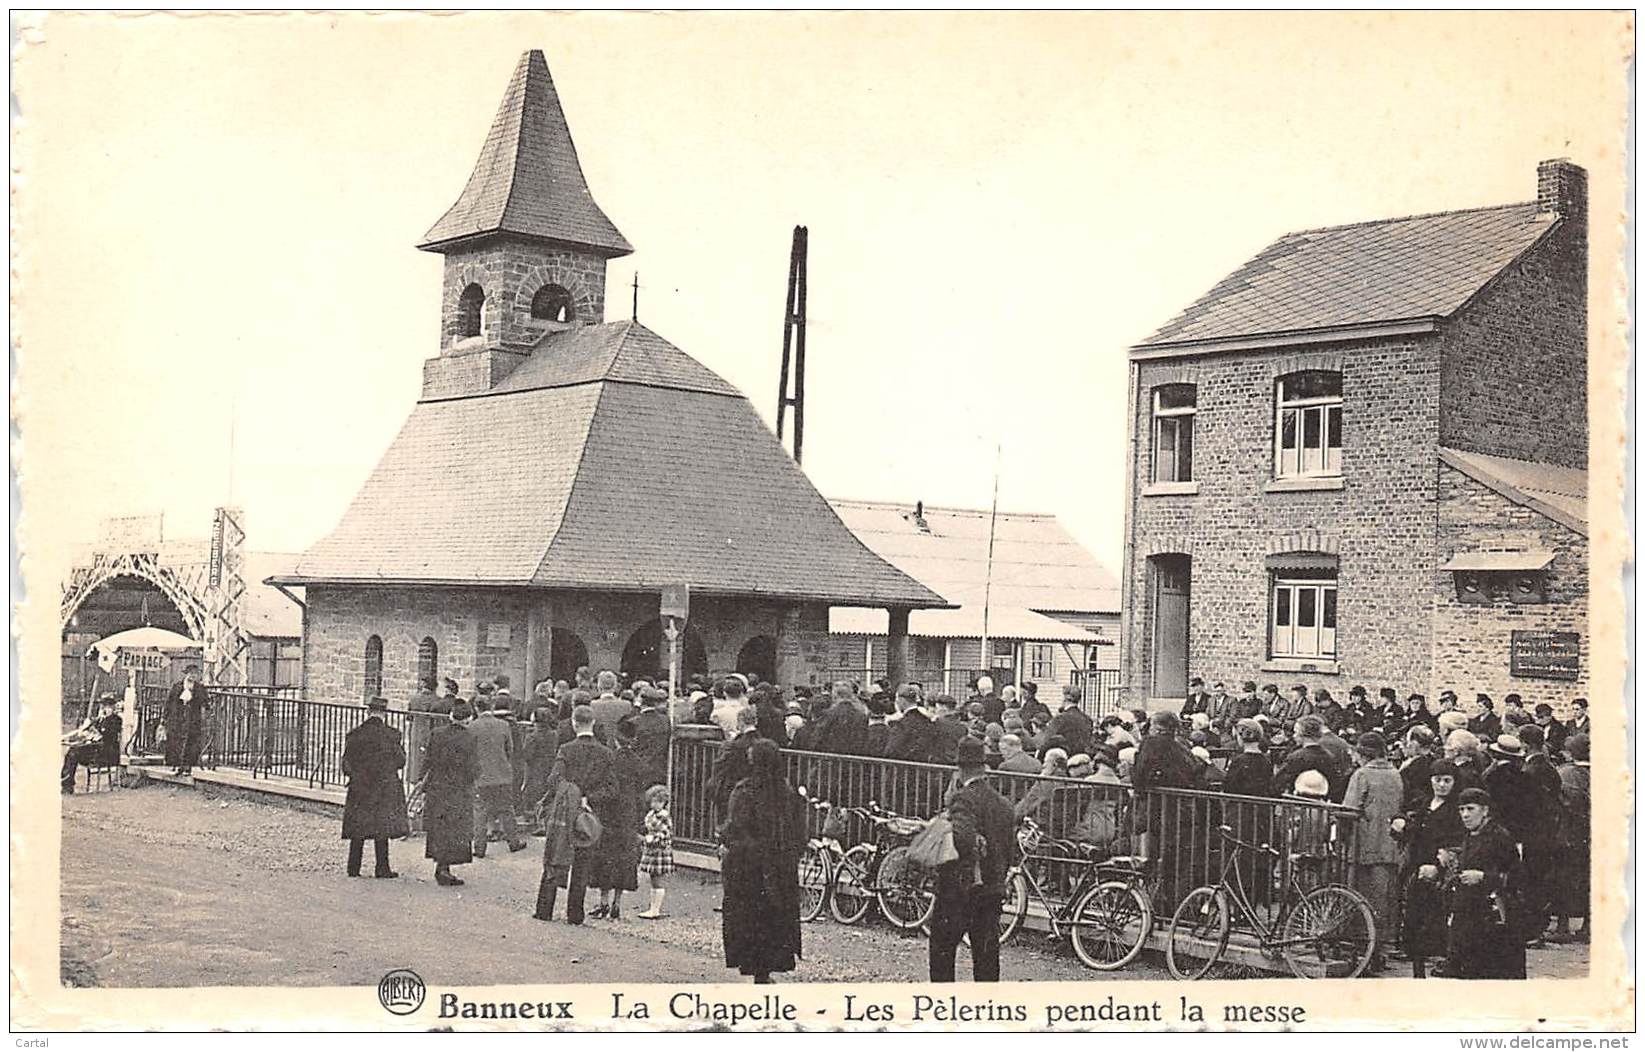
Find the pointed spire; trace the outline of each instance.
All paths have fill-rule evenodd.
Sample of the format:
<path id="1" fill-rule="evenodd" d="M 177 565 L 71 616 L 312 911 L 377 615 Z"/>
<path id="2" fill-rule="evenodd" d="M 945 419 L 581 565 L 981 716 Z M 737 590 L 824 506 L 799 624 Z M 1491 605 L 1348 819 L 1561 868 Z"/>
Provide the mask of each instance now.
<path id="1" fill-rule="evenodd" d="M 630 254 L 633 249 L 595 202 L 588 187 L 543 52 L 535 49 L 524 54 L 515 70 L 471 176 L 456 203 L 432 227 L 418 248 L 445 252 L 455 243 L 489 235 L 509 234 L 564 242 L 584 247 L 607 258 Z"/>

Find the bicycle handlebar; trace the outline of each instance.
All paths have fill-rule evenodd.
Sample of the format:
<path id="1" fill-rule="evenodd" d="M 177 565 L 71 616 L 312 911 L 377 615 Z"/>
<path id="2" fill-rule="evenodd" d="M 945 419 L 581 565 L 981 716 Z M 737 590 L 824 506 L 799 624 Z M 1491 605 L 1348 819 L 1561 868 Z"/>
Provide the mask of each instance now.
<path id="1" fill-rule="evenodd" d="M 1246 841 L 1234 835 L 1232 827 L 1225 824 L 1219 827 L 1219 834 L 1226 840 L 1242 848 L 1253 851 L 1266 853 L 1275 858 L 1281 858 L 1281 852 L 1270 845 L 1265 843 L 1260 845 Z"/>

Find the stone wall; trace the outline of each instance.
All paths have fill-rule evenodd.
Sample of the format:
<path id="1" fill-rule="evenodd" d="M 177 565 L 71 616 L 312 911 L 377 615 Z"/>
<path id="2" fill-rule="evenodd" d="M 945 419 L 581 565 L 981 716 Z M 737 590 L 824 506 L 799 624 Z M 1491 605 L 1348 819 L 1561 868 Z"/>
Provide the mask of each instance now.
<path id="1" fill-rule="evenodd" d="M 1128 543 L 1124 582 L 1124 670 L 1130 698 L 1142 705 L 1150 692 L 1153 638 L 1152 555 L 1190 555 L 1189 674 L 1213 679 L 1301 682 L 1343 695 L 1353 683 L 1416 690 L 1428 676 L 1431 646 L 1426 617 L 1433 575 L 1439 386 L 1439 342 L 1431 337 L 1356 342 L 1311 350 L 1280 349 L 1136 363 Z M 1297 548 L 1322 549 L 1339 555 L 1338 661 L 1310 673 L 1269 658 L 1267 632 L 1270 591 L 1266 554 Z M 1301 368 L 1340 371 L 1343 376 L 1343 442 L 1341 488 L 1283 490 L 1272 484 L 1276 380 Z M 1152 395 L 1156 385 L 1187 382 L 1197 385 L 1193 492 L 1145 495 L 1152 454 Z"/>
<path id="2" fill-rule="evenodd" d="M 419 646 L 426 636 L 438 645 L 438 675 L 455 677 L 465 694 L 480 677 L 509 673 L 518 696 L 528 690 L 532 675 L 547 675 L 547 649 L 534 652 L 535 670 L 527 671 L 527 642 L 534 612 L 539 629 L 557 628 L 574 633 L 586 648 L 590 669 L 621 669 L 623 651 L 632 635 L 657 618 L 658 596 L 647 593 L 547 592 L 500 588 L 438 588 L 403 586 L 313 586 L 307 589 L 303 681 L 306 696 L 315 700 L 358 701 L 365 692 L 365 649 L 370 635 L 383 639 L 383 693 L 398 704 L 415 692 Z M 752 637 L 768 634 L 776 640 L 779 683 L 819 684 L 829 656 L 826 608 L 820 605 L 702 597 L 693 600 L 689 631 L 702 641 L 710 674 L 734 672 L 739 652 Z"/>
<path id="3" fill-rule="evenodd" d="M 464 288 L 478 283 L 485 293 L 480 332 L 487 345 L 533 346 L 550 327 L 530 318 L 530 305 L 537 292 L 547 284 L 559 284 L 571 294 L 575 306 L 573 324 L 597 324 L 604 321 L 606 260 L 590 253 L 517 238 L 491 238 L 465 249 L 454 249 L 446 254 L 441 314 L 440 347 L 442 352 L 461 336 L 458 302 Z"/>
<path id="4" fill-rule="evenodd" d="M 1458 600 L 1453 573 L 1436 569 L 1433 582 L 1433 643 L 1431 683 L 1438 689 L 1449 687 L 1467 702 L 1480 691 L 1495 698 L 1500 712 L 1503 694 L 1519 693 L 1529 708 L 1542 701 L 1553 705 L 1559 718 L 1569 718 L 1572 699 L 1586 696 L 1590 663 L 1588 623 L 1588 537 L 1510 500 L 1463 473 L 1442 464 L 1439 477 L 1439 566 L 1456 553 L 1502 548 L 1551 551 L 1556 556 L 1547 571 L 1547 603 L 1517 603 L 1503 597 L 1487 605 L 1465 604 Z M 1517 630 L 1577 632 L 1581 638 L 1579 678 L 1573 682 L 1510 675 L 1511 632 Z"/>

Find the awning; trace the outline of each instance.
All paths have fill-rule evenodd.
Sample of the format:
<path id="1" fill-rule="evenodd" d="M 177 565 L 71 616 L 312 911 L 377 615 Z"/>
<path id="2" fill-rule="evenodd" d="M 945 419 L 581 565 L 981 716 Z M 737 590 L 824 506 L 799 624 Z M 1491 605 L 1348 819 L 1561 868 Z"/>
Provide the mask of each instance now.
<path id="1" fill-rule="evenodd" d="M 990 606 L 988 620 L 989 638 L 1043 642 L 1097 643 L 1099 638 L 1085 629 L 1024 608 L 1008 606 Z M 951 610 L 915 610 L 910 613 L 909 636 L 927 638 L 979 638 L 982 634 L 982 606 L 967 605 Z M 831 634 L 859 634 L 884 636 L 887 631 L 887 613 L 881 609 L 846 607 L 832 607 L 829 612 L 829 625 Z"/>
<path id="2" fill-rule="evenodd" d="M 1456 554 L 1451 560 L 1441 567 L 1442 571 L 1497 572 L 1516 572 L 1544 570 L 1554 558 L 1553 552 L 1535 550 L 1516 552 L 1469 552 Z"/>
<path id="3" fill-rule="evenodd" d="M 1336 570 L 1338 566 L 1338 558 L 1335 554 L 1316 552 L 1290 552 L 1268 555 L 1265 560 L 1266 568 L 1270 570 Z"/>

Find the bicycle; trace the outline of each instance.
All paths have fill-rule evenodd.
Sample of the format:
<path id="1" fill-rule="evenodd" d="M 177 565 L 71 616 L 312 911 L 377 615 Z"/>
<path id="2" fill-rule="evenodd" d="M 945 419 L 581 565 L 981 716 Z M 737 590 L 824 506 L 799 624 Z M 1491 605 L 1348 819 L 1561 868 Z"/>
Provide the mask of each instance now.
<path id="1" fill-rule="evenodd" d="M 1323 884 L 1304 892 L 1292 867 L 1272 922 L 1264 920 L 1246 893 L 1239 861 L 1250 852 L 1281 859 L 1281 852 L 1267 844 L 1257 845 L 1237 838 L 1229 825 L 1221 825 L 1218 834 L 1228 846 L 1217 883 L 1190 890 L 1176 909 L 1169 927 L 1166 958 L 1171 975 L 1184 981 L 1202 978 L 1226 953 L 1232 925 L 1231 911 L 1235 908 L 1254 932 L 1264 955 L 1280 955 L 1295 976 L 1302 978 L 1352 978 L 1361 975 L 1369 965 L 1377 943 L 1376 923 L 1369 904 L 1358 892 L 1339 884 Z"/>
<path id="2" fill-rule="evenodd" d="M 925 821 L 901 816 L 880 808 L 872 801 L 864 808 L 836 808 L 823 800 L 811 803 L 812 808 L 830 814 L 822 835 L 809 839 L 798 863 L 802 922 L 819 918 L 825 905 L 838 922 L 849 925 L 859 922 L 876 902 L 885 918 L 898 929 L 917 929 L 928 921 L 936 906 L 932 875 L 908 859 L 907 840 L 924 828 Z M 854 816 L 872 824 L 874 840 L 844 849 L 837 834 L 830 831 L 834 816 Z"/>
<path id="3" fill-rule="evenodd" d="M 1019 826 L 1018 841 L 1024 852 L 1022 861 L 1010 869 L 1001 916 L 1001 945 L 1018 931 L 1027 915 L 1030 895 L 1037 898 L 1049 921 L 1052 939 L 1069 939 L 1079 960 L 1086 966 L 1101 971 L 1114 971 L 1132 962 L 1141 952 L 1154 923 L 1151 895 L 1146 887 L 1152 867 L 1143 856 L 1118 856 L 1094 859 L 1095 847 L 1074 841 L 1044 841 L 1032 819 L 1024 819 Z M 1054 909 L 1041 877 L 1049 864 L 1078 866 L 1079 875 L 1070 891 Z"/>

